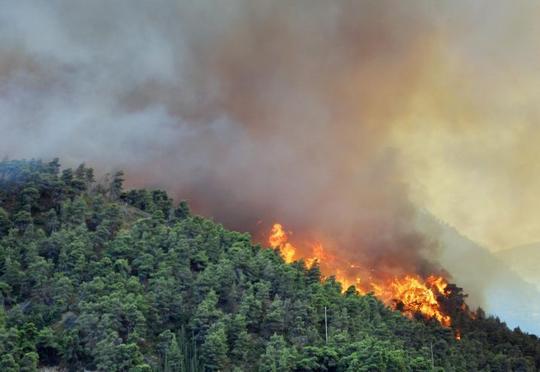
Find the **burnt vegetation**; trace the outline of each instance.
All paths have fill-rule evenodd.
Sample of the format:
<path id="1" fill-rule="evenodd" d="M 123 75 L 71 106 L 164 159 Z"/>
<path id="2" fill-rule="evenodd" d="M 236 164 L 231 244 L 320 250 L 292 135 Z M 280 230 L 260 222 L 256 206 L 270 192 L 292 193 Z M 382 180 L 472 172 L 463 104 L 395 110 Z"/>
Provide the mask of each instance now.
<path id="1" fill-rule="evenodd" d="M 122 190 L 123 174 L 119 172 L 98 183 L 91 168 L 61 169 L 59 162 L 3 160 L 0 164 L 0 345 L 0 371 L 32 371 L 44 366 L 56 366 L 68 370 L 131 371 L 424 371 L 428 370 L 473 371 L 532 371 L 540 368 L 540 342 L 536 336 L 510 329 L 502 322 L 478 309 L 472 317 L 464 304 L 465 297 L 461 289 L 453 286 L 444 307 L 455 321 L 455 329 L 442 327 L 437 321 L 421 318 L 409 319 L 385 306 L 372 295 L 359 295 L 352 287 L 342 293 L 341 285 L 332 278 L 322 279 L 318 266 L 307 268 L 302 261 L 286 264 L 276 251 L 253 244 L 250 235 L 227 230 L 213 221 L 192 214 L 184 201 L 176 206 L 163 190 Z M 455 332 L 461 332 L 461 339 L 456 341 Z"/>

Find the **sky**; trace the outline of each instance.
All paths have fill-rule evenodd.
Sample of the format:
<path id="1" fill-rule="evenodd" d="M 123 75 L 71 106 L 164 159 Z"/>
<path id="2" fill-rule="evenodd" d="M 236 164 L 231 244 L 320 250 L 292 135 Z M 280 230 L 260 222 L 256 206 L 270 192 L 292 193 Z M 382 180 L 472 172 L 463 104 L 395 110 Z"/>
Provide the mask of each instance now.
<path id="1" fill-rule="evenodd" d="M 259 233 L 258 226 L 280 221 L 305 239 L 318 239 L 351 262 L 367 262 L 385 272 L 437 270 L 438 238 L 417 230 L 413 222 L 418 211 L 427 211 L 492 252 L 540 240 L 540 66 L 540 4 L 537 0 L 415 1 L 255 1 L 251 0 L 199 1 L 15 1 L 0 1 L 0 157 L 60 159 L 69 166 L 85 162 L 101 171 L 126 170 L 128 185 L 165 188 L 177 199 L 188 199 L 196 211 L 234 228 Z"/>

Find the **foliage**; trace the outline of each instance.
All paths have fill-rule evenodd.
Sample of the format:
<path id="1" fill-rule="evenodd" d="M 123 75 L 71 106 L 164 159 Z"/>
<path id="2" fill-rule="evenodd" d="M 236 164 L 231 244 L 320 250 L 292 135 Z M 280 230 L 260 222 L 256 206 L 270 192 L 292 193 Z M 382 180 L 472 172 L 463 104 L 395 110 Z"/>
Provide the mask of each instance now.
<path id="1" fill-rule="evenodd" d="M 132 371 L 227 371 L 231 370 L 290 371 L 419 371 L 432 370 L 478 371 L 503 370 L 526 371 L 540 369 L 540 343 L 536 336 L 510 330 L 499 320 L 479 312 L 477 319 L 460 318 L 462 340 L 456 341 L 452 331 L 434 322 L 408 319 L 386 307 L 371 295 L 359 295 L 353 289 L 343 293 L 333 278 L 323 280 L 317 267 L 308 269 L 301 263 L 285 264 L 276 252 L 253 244 L 249 235 L 230 231 L 207 219 L 192 215 L 186 203 L 182 202 L 176 207 L 164 191 L 135 190 L 122 191 L 123 173 L 117 172 L 107 184 L 96 184 L 93 170 L 82 165 L 74 170 L 61 168 L 57 160 L 47 163 L 37 160 L 0 162 L 0 337 L 0 371 L 33 371 L 41 366 L 58 366 L 71 370 Z M 325 339 L 325 306 L 328 314 L 328 340 Z"/>

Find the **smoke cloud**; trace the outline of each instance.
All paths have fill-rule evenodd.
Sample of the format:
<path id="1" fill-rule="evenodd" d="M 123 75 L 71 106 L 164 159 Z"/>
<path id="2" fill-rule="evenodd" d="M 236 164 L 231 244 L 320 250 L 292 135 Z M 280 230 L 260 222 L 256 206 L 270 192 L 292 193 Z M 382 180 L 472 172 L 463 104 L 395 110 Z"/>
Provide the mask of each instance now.
<path id="1" fill-rule="evenodd" d="M 231 227 L 258 233 L 277 220 L 295 232 L 297 239 L 325 242 L 328 249 L 352 262 L 359 262 L 385 273 L 440 271 L 433 262 L 437 252 L 436 238 L 419 232 L 414 221 L 418 208 L 428 208 L 483 243 L 502 246 L 513 239 L 540 238 L 538 227 L 524 221 L 534 212 L 519 211 L 512 202 L 540 206 L 540 201 L 529 192 L 540 185 L 540 179 L 527 171 L 532 158 L 538 159 L 538 99 L 539 13 L 537 1 L 522 1 L 511 5 L 505 1 L 449 2 L 415 1 L 255 1 L 251 0 L 201 1 L 38 1 L 2 3 L 0 15 L 0 155 L 12 157 L 59 157 L 70 166 L 84 161 L 100 169 L 124 168 L 130 185 L 164 187 L 178 198 L 188 199 L 195 210 Z M 510 230 L 502 243 L 500 224 L 489 225 L 501 216 L 488 203 L 508 207 L 507 222 L 518 217 L 525 226 Z M 522 197 L 514 194 L 516 183 L 527 185 Z"/>

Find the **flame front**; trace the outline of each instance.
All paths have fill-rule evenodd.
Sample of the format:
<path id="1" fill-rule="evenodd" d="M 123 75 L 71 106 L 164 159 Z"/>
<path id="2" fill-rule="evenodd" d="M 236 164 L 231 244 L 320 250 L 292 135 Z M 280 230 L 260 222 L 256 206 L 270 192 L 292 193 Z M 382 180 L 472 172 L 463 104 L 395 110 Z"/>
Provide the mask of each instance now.
<path id="1" fill-rule="evenodd" d="M 339 263 L 336 257 L 325 251 L 323 245 L 319 243 L 310 245 L 310 255 L 300 254 L 306 250 L 297 250 L 289 240 L 289 236 L 281 224 L 275 223 L 272 227 L 268 242 L 271 247 L 279 251 L 285 262 L 289 263 L 303 258 L 308 268 L 316 264 L 320 265 L 322 273 L 327 277 L 332 276 L 341 283 L 344 291 L 354 285 L 358 293 L 372 293 L 387 305 L 400 311 L 407 316 L 412 317 L 416 314 L 420 314 L 425 318 L 438 320 L 444 327 L 450 327 L 452 322 L 450 316 L 446 315 L 441 308 L 439 300 L 441 296 L 446 297 L 448 283 L 443 277 L 432 275 L 424 279 L 416 274 L 407 274 L 399 277 L 395 276 L 382 277 L 378 276 L 374 278 L 370 275 L 350 274 L 354 273 L 368 273 L 372 271 L 356 263 Z"/>
<path id="2" fill-rule="evenodd" d="M 382 285 L 375 285 L 374 294 L 384 302 L 392 304 L 394 308 L 398 309 L 409 316 L 419 313 L 428 318 L 436 319 L 444 326 L 449 327 L 451 324 L 451 318 L 443 313 L 438 300 L 438 296 L 444 296 L 447 284 L 443 277 L 430 276 L 424 281 L 419 276 L 413 275 L 407 275 L 402 278 L 395 278 L 389 282 Z"/>

